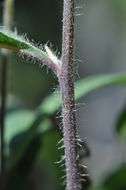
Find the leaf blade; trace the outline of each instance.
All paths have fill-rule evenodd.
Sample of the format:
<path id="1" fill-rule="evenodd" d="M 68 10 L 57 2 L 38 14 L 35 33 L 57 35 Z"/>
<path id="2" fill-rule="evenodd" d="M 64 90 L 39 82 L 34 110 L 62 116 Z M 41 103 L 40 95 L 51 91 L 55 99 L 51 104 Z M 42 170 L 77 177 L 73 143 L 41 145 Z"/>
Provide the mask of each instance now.
<path id="1" fill-rule="evenodd" d="M 16 33 L 18 32 L 13 32 L 5 30 L 4 30 L 3 26 L 1 29 L 0 27 L 0 48 L 4 48 L 19 52 L 22 52 L 20 53 L 25 54 L 29 56 L 34 57 L 40 60 L 49 60 L 49 58 L 46 52 L 43 50 L 37 47 L 27 39 L 23 36 L 20 36 Z"/>
<path id="2" fill-rule="evenodd" d="M 87 95 L 89 93 L 93 92 L 93 91 L 106 86 L 113 85 L 126 85 L 126 73 L 120 74 L 116 73 L 118 74 L 108 74 L 89 76 L 76 82 L 75 85 L 75 99 L 77 100 L 83 96 Z M 56 112 L 57 110 L 61 105 L 61 96 L 59 90 L 54 94 L 49 96 L 42 102 L 42 103 L 39 108 L 40 113 L 41 111 L 46 114 L 52 114 Z"/>

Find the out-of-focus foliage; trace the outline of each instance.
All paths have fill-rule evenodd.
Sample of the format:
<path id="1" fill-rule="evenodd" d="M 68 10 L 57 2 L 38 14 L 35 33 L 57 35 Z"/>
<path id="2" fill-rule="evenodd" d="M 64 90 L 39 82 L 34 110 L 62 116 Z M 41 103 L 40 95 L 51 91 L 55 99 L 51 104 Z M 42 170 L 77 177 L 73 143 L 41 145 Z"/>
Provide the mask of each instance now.
<path id="1" fill-rule="evenodd" d="M 90 189 L 93 190 L 125 190 L 126 188 L 126 179 L 125 181 L 126 177 L 126 166 L 125 164 L 121 166 L 119 167 L 121 168 L 116 169 L 112 174 L 107 177 L 101 186 L 93 188 Z"/>
<path id="2" fill-rule="evenodd" d="M 121 137 L 125 137 L 126 139 L 126 107 L 124 107 L 124 108 L 120 114 L 118 120 L 117 119 L 117 124 L 116 128 L 118 133 Z"/>
<path id="3" fill-rule="evenodd" d="M 14 112 L 9 113 L 7 116 L 6 120 L 5 137 L 5 141 L 7 145 L 9 144 L 11 140 L 14 136 L 31 129 L 32 133 L 30 134 L 32 139 L 32 134 L 35 135 L 35 132 L 42 132 L 50 129 L 50 127 L 46 126 L 45 120 L 52 116 L 57 110 L 61 104 L 61 99 L 59 91 L 54 95 L 55 94 L 53 94 L 47 97 L 41 104 L 35 112 L 34 112 L 30 110 L 21 110 Z M 101 87 L 114 84 L 126 84 L 126 74 L 112 74 L 114 75 L 109 75 L 91 76 L 81 80 L 76 83 L 75 92 L 76 100 L 89 93 Z M 29 138 L 25 139 L 28 141 Z"/>
<path id="4" fill-rule="evenodd" d="M 110 1 L 113 11 L 115 12 L 117 20 L 118 18 L 120 22 L 125 21 L 126 21 L 126 1 L 124 0 L 112 0 Z"/>
<path id="5" fill-rule="evenodd" d="M 53 115 L 57 110 L 61 104 L 60 95 L 58 91 L 56 95 L 53 94 L 46 98 L 38 108 L 36 111 L 26 110 L 18 110 L 8 113 L 6 120 L 5 137 L 5 141 L 7 146 L 6 149 L 8 154 L 7 155 L 9 162 L 9 166 L 10 170 L 8 175 L 10 176 L 7 184 L 7 188 L 12 186 L 13 189 L 17 187 L 18 184 L 23 184 L 19 187 L 26 189 L 28 185 L 27 177 L 24 176 L 24 183 L 21 183 L 20 178 L 21 172 L 22 169 L 26 170 L 27 175 L 33 164 L 36 159 L 43 160 L 39 158 L 44 158 L 47 163 L 47 168 L 51 164 L 51 169 L 53 174 L 54 182 L 52 186 L 57 189 L 61 188 L 59 181 L 63 174 L 60 170 L 60 168 L 58 165 L 54 165 L 54 162 L 60 159 L 62 151 L 58 151 L 57 142 L 63 137 L 58 135 L 60 134 L 56 134 L 53 122 L 50 120 Z M 75 93 L 76 95 L 76 100 L 82 96 L 99 88 L 107 85 L 118 84 L 126 84 L 126 74 L 114 74 L 112 75 L 108 75 L 92 76 L 81 80 L 76 83 Z M 17 181 L 17 185 L 13 183 L 13 178 L 17 178 L 18 177 Z M 37 143 L 35 149 L 32 146 L 35 145 L 35 141 Z M 56 151 L 55 154 L 52 154 L 51 151 Z M 29 156 L 33 158 L 29 160 Z M 40 143 L 44 140 L 45 138 L 44 143 Z M 19 174 L 16 173 L 18 170 Z M 24 167 L 27 165 L 27 168 Z"/>
<path id="6" fill-rule="evenodd" d="M 62 134 L 58 124 L 54 118 L 54 116 L 61 104 L 61 98 L 58 90 L 48 96 L 40 103 L 40 100 L 48 94 L 50 88 L 55 88 L 55 80 L 52 80 L 52 75 L 42 68 L 38 70 L 38 66 L 27 64 L 21 61 L 22 65 L 17 63 L 21 60 L 18 58 L 15 59 L 13 54 L 13 57 L 10 61 L 11 73 L 8 79 L 13 83 L 9 85 L 9 93 L 11 93 L 22 98 L 23 103 L 23 109 L 16 107 L 13 111 L 13 106 L 7 112 L 5 134 L 7 172 L 6 174 L 7 178 L 5 190 L 9 190 L 28 190 L 26 189 L 35 190 L 61 190 L 66 189 L 62 185 L 64 173 L 61 168 L 61 164 L 56 164 L 54 163 L 60 160 L 63 154 L 63 150 L 58 150 L 58 142 L 62 139 Z M 16 25 L 19 30 L 27 32 L 31 36 L 35 36 L 36 40 L 46 43 L 48 39 L 54 44 L 54 47 L 58 45 L 59 49 L 61 49 L 61 29 L 61 14 L 62 10 L 61 1 L 57 0 L 53 1 L 48 0 L 44 1 L 37 0 L 36 3 L 33 1 L 23 1 L 16 1 L 16 7 L 15 11 L 16 16 L 14 25 Z M 75 90 L 76 100 L 99 88 L 110 85 L 126 85 L 126 73 L 121 74 L 110 74 L 90 76 L 81 80 L 76 83 Z M 125 164 L 117 170 L 113 171 L 112 175 L 108 176 L 104 182 L 96 187 L 92 187 L 93 190 L 126 190 L 126 185 L 125 181 L 126 177 L 126 168 Z M 111 0 L 109 3 L 117 18 L 122 24 L 126 19 L 126 0 Z M 126 111 L 125 110 L 120 114 L 119 121 L 117 117 L 117 123 L 116 132 L 122 137 L 126 135 Z M 84 154 L 82 149 L 81 152 L 81 159 L 90 156 L 88 151 L 85 151 L 87 145 L 84 145 Z M 84 186 L 90 184 L 90 181 L 87 176 L 87 182 L 84 181 Z M 37 106 L 36 110 L 29 109 Z M 57 120 L 61 122 L 59 118 Z M 1 14 L 0 19 L 1 21 Z"/>

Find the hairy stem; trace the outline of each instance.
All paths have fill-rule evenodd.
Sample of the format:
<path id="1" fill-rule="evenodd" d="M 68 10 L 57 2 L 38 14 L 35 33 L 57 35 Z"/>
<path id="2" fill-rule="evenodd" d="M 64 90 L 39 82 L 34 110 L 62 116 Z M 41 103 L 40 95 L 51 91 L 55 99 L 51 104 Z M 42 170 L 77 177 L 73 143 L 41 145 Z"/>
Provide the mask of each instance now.
<path id="1" fill-rule="evenodd" d="M 67 190 L 79 190 L 81 189 L 81 185 L 79 173 L 78 161 L 77 157 L 78 157 L 77 149 L 76 134 L 76 117 L 75 112 L 74 91 L 74 72 L 73 61 L 74 41 L 74 0 L 64 0 L 63 21 L 63 28 L 62 49 L 62 66 L 60 78 L 60 84 L 62 95 L 62 106 L 63 126 L 64 141 L 65 153 L 66 173 L 67 179 Z"/>
<path id="2" fill-rule="evenodd" d="M 2 71 L 2 77 L 1 84 L 2 88 L 1 97 L 1 111 L 0 122 L 1 138 L 1 175 L 3 179 L 5 168 L 5 160 L 4 143 L 4 136 L 5 120 L 6 104 L 7 87 L 7 70 L 9 59 L 8 51 L 6 50 L 5 50 L 1 52 L 3 52 L 3 56 Z M 15 0 L 6 0 L 4 1 L 3 10 L 3 24 L 5 28 L 10 29 L 11 27 L 13 14 L 13 1 Z"/>

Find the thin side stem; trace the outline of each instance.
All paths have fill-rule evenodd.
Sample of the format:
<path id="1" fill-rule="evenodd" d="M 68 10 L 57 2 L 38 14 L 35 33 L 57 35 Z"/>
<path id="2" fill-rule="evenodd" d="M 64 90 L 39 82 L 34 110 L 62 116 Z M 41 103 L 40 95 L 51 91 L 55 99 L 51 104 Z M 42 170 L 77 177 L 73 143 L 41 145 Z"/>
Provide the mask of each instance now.
<path id="1" fill-rule="evenodd" d="M 9 30 L 10 28 L 11 30 L 13 19 L 14 5 L 14 0 L 4 0 L 4 2 L 3 7 L 4 5 L 3 14 L 3 24 L 5 28 Z"/>
<path id="2" fill-rule="evenodd" d="M 64 141 L 65 153 L 66 173 L 67 178 L 67 182 L 66 186 L 67 190 L 80 190 L 81 188 L 81 184 L 79 172 L 78 159 L 77 147 L 76 136 L 76 119 L 75 110 L 74 89 L 74 70 L 73 61 L 74 41 L 74 0 L 64 0 L 63 21 L 63 28 L 62 49 L 62 63 L 61 76 L 59 77 L 62 96 L 62 107 L 63 127 Z"/>
<path id="3" fill-rule="evenodd" d="M 2 89 L 1 96 L 1 115 L 0 119 L 1 133 L 1 176 L 3 176 L 5 169 L 5 165 L 4 146 L 5 148 L 4 143 L 4 133 L 5 119 L 6 103 L 6 95 L 7 79 L 7 68 L 8 60 L 8 56 L 4 56 L 3 58 L 2 71 L 2 79 L 1 81 L 2 85 L 1 83 L 2 88 L 1 91 Z"/>
<path id="4" fill-rule="evenodd" d="M 1 97 L 1 109 L 0 122 L 1 138 L 1 174 L 3 181 L 5 169 L 5 155 L 4 136 L 5 120 L 6 104 L 7 88 L 7 70 L 9 59 L 8 51 L 6 50 L 5 50 L 1 52 L 3 52 L 3 56 L 2 71 L 2 77 L 1 84 L 2 88 Z M 13 10 L 13 1 L 15 0 L 5 0 L 3 6 L 3 24 L 5 28 L 10 29 L 12 24 Z"/>

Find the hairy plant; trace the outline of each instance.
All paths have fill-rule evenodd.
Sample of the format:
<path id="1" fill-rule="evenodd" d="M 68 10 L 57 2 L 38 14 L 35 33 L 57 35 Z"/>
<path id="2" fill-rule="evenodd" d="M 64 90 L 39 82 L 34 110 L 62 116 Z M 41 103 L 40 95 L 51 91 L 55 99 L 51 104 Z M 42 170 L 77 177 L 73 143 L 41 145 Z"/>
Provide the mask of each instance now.
<path id="1" fill-rule="evenodd" d="M 62 66 L 60 80 L 60 84 L 62 96 L 62 107 L 63 127 L 64 140 L 65 154 L 66 171 L 67 177 L 67 189 L 70 190 L 81 189 L 81 183 L 79 173 L 78 159 L 77 146 L 77 142 L 76 135 L 77 137 L 76 130 L 76 119 L 75 110 L 74 89 L 74 68 L 73 63 L 74 43 L 74 0 L 64 0 L 63 22 L 63 28 L 62 49 Z"/>
<path id="2" fill-rule="evenodd" d="M 19 35 L 17 31 L 12 32 L 10 28 L 12 20 L 12 9 L 8 8 L 10 7 L 12 8 L 13 0 L 5 0 L 5 6 L 7 9 L 4 9 L 4 19 L 3 26 L 0 27 L 0 48 L 11 50 L 16 52 L 27 61 L 28 60 L 35 62 L 41 65 L 44 65 L 51 69 L 54 74 L 57 78 L 59 82 L 60 88 L 60 93 L 58 90 L 57 96 L 52 95 L 46 98 L 46 99 L 42 104 L 36 111 L 37 117 L 33 118 L 31 128 L 32 128 L 30 136 L 26 140 L 26 142 L 23 142 L 17 152 L 17 154 L 13 164 L 16 164 L 16 162 L 21 156 L 27 148 L 27 147 L 33 139 L 39 127 L 41 121 L 45 122 L 48 117 L 55 113 L 61 103 L 62 110 L 63 138 L 60 142 L 63 143 L 61 146 L 64 150 L 64 154 L 61 159 L 60 163 L 65 160 L 66 174 L 66 190 L 77 190 L 86 189 L 85 183 L 83 186 L 81 179 L 86 180 L 87 175 L 82 165 L 80 166 L 79 160 L 78 145 L 81 146 L 80 141 L 77 134 L 76 119 L 75 107 L 75 98 L 77 99 L 86 94 L 98 88 L 106 85 L 115 84 L 126 84 L 126 74 L 120 74 L 106 75 L 86 77 L 88 78 L 81 80 L 77 83 L 78 88 L 75 88 L 75 97 L 74 96 L 74 34 L 74 0 L 64 0 L 63 15 L 62 45 L 62 55 L 60 58 L 52 51 L 48 45 L 37 45 L 28 39 L 27 35 Z M 8 51 L 3 50 L 3 54 L 4 60 L 3 64 L 2 97 L 2 104 L 1 127 L 1 167 L 4 172 L 4 140 L 9 144 L 10 139 L 6 138 L 4 139 L 4 122 L 5 118 L 6 98 L 7 65 L 8 59 Z M 24 130 L 26 129 L 18 129 L 17 134 Z M 15 133 L 12 133 L 10 138 L 14 137 Z M 8 128 L 7 131 L 11 130 Z"/>
<path id="3" fill-rule="evenodd" d="M 29 59 L 31 59 L 45 65 L 52 70 L 59 80 L 61 90 L 62 98 L 62 108 L 63 126 L 63 130 L 64 146 L 65 154 L 66 174 L 67 181 L 66 185 L 68 190 L 81 189 L 81 184 L 79 172 L 78 159 L 77 147 L 76 120 L 75 112 L 74 91 L 74 68 L 73 63 L 74 41 L 74 0 L 64 0 L 63 21 L 63 27 L 62 50 L 62 58 L 58 59 L 57 57 L 51 50 L 47 45 L 38 47 L 29 41 L 26 36 L 20 36 L 15 32 L 11 32 L 8 29 L 10 24 L 7 21 L 7 27 L 0 27 L 0 47 L 3 48 L 10 49 L 17 52 L 22 56 L 26 56 Z M 6 22 L 7 16 L 5 20 Z"/>

